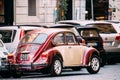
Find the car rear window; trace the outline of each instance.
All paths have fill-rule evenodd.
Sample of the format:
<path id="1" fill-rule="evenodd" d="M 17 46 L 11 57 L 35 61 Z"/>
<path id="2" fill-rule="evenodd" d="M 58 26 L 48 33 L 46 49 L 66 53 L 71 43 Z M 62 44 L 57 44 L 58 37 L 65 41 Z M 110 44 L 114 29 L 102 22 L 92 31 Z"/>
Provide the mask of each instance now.
<path id="1" fill-rule="evenodd" d="M 99 35 L 97 31 L 95 30 L 91 30 L 87 29 L 89 30 L 85 29 L 87 30 L 81 30 L 81 36 L 84 37 L 88 38 L 89 37 L 99 37 Z"/>
<path id="2" fill-rule="evenodd" d="M 90 27 L 92 27 L 97 28 L 100 32 L 101 33 L 117 33 L 113 26 L 110 24 L 89 24 L 85 26 Z"/>
<path id="3" fill-rule="evenodd" d="M 47 34 L 40 34 L 36 33 L 34 34 L 27 34 L 20 42 L 21 44 L 28 43 L 36 43 L 41 44 L 45 42 L 48 36 Z"/>
<path id="4" fill-rule="evenodd" d="M 0 33 L 2 36 L 1 40 L 5 43 L 9 43 L 13 41 L 15 36 L 16 30 L 0 30 Z"/>

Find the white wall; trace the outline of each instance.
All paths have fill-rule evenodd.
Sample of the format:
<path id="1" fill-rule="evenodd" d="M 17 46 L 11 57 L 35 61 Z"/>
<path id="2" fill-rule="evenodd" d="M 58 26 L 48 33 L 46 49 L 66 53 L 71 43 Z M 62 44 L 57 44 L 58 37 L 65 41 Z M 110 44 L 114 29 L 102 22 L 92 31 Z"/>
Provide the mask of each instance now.
<path id="1" fill-rule="evenodd" d="M 49 24 L 54 23 L 54 14 L 53 16 L 54 12 L 53 14 L 55 7 L 56 9 L 56 1 L 58 0 L 36 0 L 36 4 L 37 10 L 36 8 L 37 14 L 36 16 L 28 16 L 28 0 L 14 0 L 15 4 L 14 2 L 14 24 Z M 73 19 L 83 19 L 81 20 L 85 19 L 85 0 L 73 0 Z"/>

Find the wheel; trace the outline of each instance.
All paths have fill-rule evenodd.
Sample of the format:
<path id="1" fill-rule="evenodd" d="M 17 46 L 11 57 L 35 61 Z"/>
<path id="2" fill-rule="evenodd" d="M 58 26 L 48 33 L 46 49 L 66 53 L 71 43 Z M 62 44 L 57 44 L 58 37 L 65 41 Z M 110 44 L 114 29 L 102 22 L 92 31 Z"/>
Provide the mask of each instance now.
<path id="1" fill-rule="evenodd" d="M 79 67 L 73 67 L 72 70 L 74 71 L 78 71 L 82 69 Z"/>
<path id="2" fill-rule="evenodd" d="M 9 71 L 3 71 L 1 72 L 0 73 L 1 77 L 6 78 L 10 78 L 11 76 Z"/>
<path id="3" fill-rule="evenodd" d="M 20 78 L 22 76 L 22 72 L 20 71 L 12 71 L 12 76 L 15 78 Z"/>
<path id="4" fill-rule="evenodd" d="M 61 75 L 62 69 L 62 61 L 57 57 L 55 57 L 50 68 L 50 72 L 51 76 L 57 76 Z"/>
<path id="5" fill-rule="evenodd" d="M 97 55 L 93 55 L 90 60 L 90 65 L 91 66 L 87 67 L 87 71 L 91 74 L 93 74 L 97 73 L 100 69 L 100 61 L 98 56 Z"/>

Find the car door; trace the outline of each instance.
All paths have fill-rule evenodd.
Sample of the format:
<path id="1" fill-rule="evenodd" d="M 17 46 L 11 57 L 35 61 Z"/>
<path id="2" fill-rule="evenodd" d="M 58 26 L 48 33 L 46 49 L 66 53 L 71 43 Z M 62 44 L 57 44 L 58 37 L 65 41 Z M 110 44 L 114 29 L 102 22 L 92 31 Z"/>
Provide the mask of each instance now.
<path id="1" fill-rule="evenodd" d="M 71 48 L 66 44 L 65 37 L 64 33 L 59 33 L 57 34 L 56 34 L 53 40 L 53 41 L 55 45 L 54 49 L 59 51 L 63 58 L 63 65 L 66 66 L 70 66 L 71 64 L 71 60 L 72 60 L 70 55 L 69 57 L 69 51 Z"/>
<path id="2" fill-rule="evenodd" d="M 66 56 L 70 58 L 67 60 L 70 60 L 70 66 L 79 66 L 82 62 L 82 58 L 84 51 L 84 47 L 80 46 L 77 42 L 75 37 L 74 34 L 70 33 L 66 33 L 65 35 L 66 39 L 66 42 L 68 46 L 67 47 L 69 53 L 68 54 L 67 52 L 68 56 Z"/>

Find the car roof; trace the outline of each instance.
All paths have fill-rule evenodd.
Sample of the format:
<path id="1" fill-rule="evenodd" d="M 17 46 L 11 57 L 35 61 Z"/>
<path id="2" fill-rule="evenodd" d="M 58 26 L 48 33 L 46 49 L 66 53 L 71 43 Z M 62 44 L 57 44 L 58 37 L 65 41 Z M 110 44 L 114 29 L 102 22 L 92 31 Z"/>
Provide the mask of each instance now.
<path id="1" fill-rule="evenodd" d="M 11 26 L 0 26 L 0 30 L 12 30 L 15 29 L 13 30 L 21 29 L 28 30 L 38 28 L 43 28 L 43 26 L 39 25 L 15 25 Z"/>
<path id="2" fill-rule="evenodd" d="M 94 21 L 92 20 L 63 20 L 61 21 L 56 22 L 59 23 L 65 23 L 69 24 L 67 23 L 71 24 L 70 23 L 74 24 L 78 24 L 82 25 L 80 24 L 84 25 L 92 23 L 94 23 Z"/>
<path id="3" fill-rule="evenodd" d="M 48 28 L 73 28 L 74 26 L 75 25 L 65 24 L 52 24 L 50 25 L 45 26 Z"/>
<path id="4" fill-rule="evenodd" d="M 60 28 L 62 29 L 59 28 L 44 28 L 42 29 L 36 29 L 28 32 L 27 34 L 38 33 L 42 33 L 49 34 L 62 32 L 72 32 L 72 31 L 65 29 Z"/>

